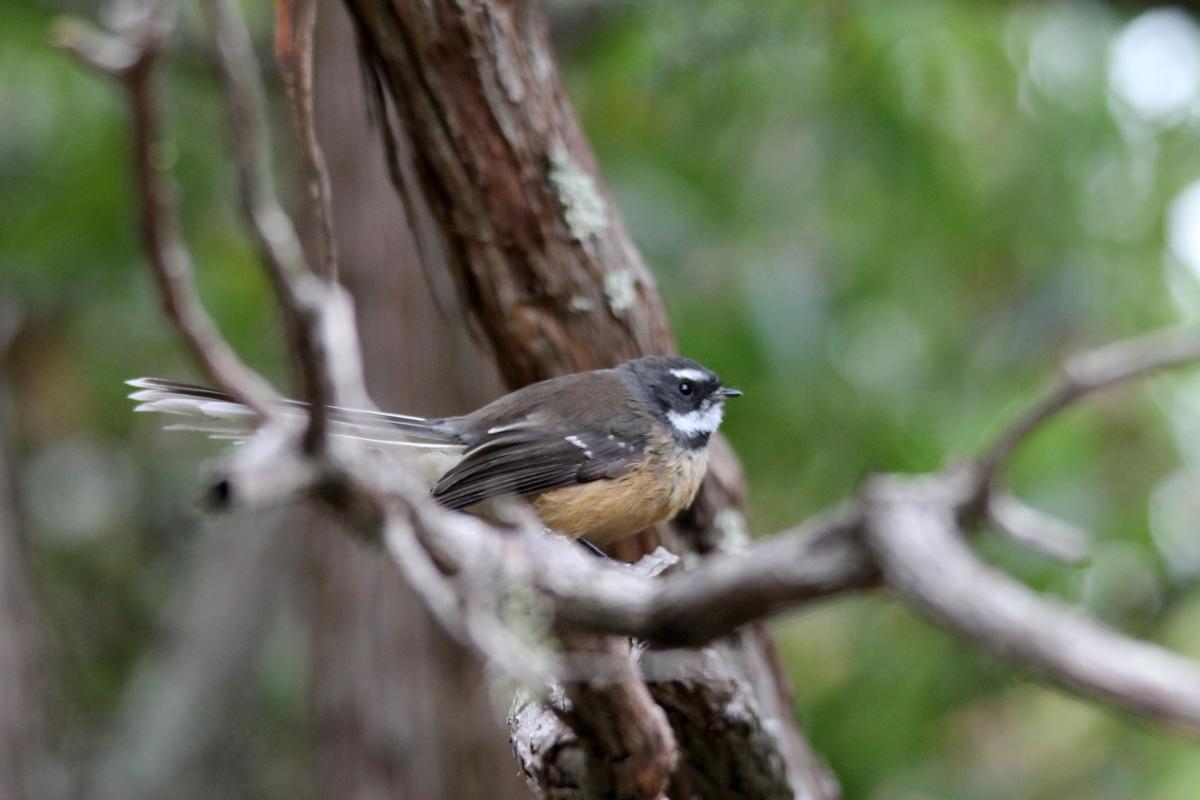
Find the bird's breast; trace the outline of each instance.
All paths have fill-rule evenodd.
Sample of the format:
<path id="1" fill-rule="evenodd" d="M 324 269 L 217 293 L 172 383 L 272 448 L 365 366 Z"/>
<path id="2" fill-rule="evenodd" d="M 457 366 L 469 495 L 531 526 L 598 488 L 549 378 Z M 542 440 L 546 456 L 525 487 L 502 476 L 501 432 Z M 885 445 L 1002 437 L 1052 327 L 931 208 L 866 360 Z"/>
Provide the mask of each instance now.
<path id="1" fill-rule="evenodd" d="M 616 478 L 593 481 L 547 491 L 531 498 L 535 511 L 549 528 L 577 538 L 585 536 L 594 543 L 602 546 L 672 518 L 692 502 L 704 477 L 707 466 L 707 449 L 678 449 L 673 443 L 668 446 L 647 448 L 646 456 L 640 464 Z"/>

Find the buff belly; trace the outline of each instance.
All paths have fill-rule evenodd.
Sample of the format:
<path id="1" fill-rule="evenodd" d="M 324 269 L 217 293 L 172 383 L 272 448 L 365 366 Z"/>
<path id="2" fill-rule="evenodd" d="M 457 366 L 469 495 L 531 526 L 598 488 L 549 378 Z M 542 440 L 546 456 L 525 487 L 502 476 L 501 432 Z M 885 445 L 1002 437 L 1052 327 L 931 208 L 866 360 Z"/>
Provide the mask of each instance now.
<path id="1" fill-rule="evenodd" d="M 706 449 L 672 454 L 671 458 L 651 455 L 641 466 L 614 479 L 599 480 L 548 491 L 531 498 L 532 505 L 541 519 L 550 529 L 575 537 L 586 537 L 595 544 L 603 546 L 661 522 L 671 519 L 692 502 L 708 467 Z"/>

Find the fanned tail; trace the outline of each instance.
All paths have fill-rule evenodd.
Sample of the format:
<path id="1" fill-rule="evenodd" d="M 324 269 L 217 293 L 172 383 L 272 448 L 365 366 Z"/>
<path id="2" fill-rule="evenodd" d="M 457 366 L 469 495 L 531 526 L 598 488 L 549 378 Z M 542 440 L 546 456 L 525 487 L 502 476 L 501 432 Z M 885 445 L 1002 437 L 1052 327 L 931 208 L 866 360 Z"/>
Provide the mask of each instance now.
<path id="1" fill-rule="evenodd" d="M 187 421 L 166 425 L 167 430 L 195 431 L 207 434 L 209 438 L 237 441 L 245 440 L 253 430 L 254 413 L 224 392 L 201 386 L 157 378 L 138 378 L 125 382 L 136 390 L 128 396 L 138 403 L 135 412 L 155 412 L 186 417 Z M 391 446 L 434 449 L 446 451 L 461 448 L 464 444 L 445 421 L 371 410 L 336 407 L 326 407 L 329 434 Z M 307 413 L 308 404 L 290 399 L 281 401 L 281 411 L 299 416 Z"/>

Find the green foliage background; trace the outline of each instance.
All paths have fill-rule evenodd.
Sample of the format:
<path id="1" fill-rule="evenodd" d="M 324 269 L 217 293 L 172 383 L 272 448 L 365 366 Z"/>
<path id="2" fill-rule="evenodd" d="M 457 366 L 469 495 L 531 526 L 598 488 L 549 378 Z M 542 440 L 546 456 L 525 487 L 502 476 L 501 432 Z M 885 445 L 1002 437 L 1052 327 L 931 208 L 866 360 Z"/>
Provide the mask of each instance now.
<path id="1" fill-rule="evenodd" d="M 618 5 L 565 32 L 562 50 L 569 88 L 625 217 L 659 280 L 684 348 L 747 392 L 728 415 L 727 430 L 748 470 L 755 533 L 770 533 L 846 496 L 870 470 L 927 470 L 974 452 L 1047 380 L 1064 353 L 1192 316 L 1200 309 L 1200 287 L 1185 254 L 1171 250 L 1173 200 L 1200 175 L 1200 94 L 1178 114 L 1148 118 L 1115 91 L 1110 75 L 1133 11 L 1097 1 L 1026 4 L 894 0 L 807 2 L 656 1 Z M 69 746 L 103 727 L 139 656 L 153 647 L 198 526 L 185 502 L 198 487 L 198 444 L 163 436 L 129 413 L 120 380 L 142 373 L 186 376 L 190 369 L 160 315 L 134 242 L 121 105 L 115 93 L 45 45 L 59 6 L 0 0 L 0 337 L 16 332 L 2 363 L 13 395 L 21 496 L 61 702 L 55 720 Z M 776 624 L 803 723 L 852 798 L 1194 798 L 1200 795 L 1200 751 L 1181 738 L 1047 688 L 942 634 L 882 595 L 839 599 Z M 1193 370 L 1098 400 L 1055 423 L 1020 452 L 1011 477 L 1024 497 L 1095 532 L 1095 557 L 1080 569 L 1048 564 L 984 534 L 980 546 L 994 563 L 1124 629 L 1200 658 L 1200 534 L 1194 460 L 1200 453 L 1200 376 Z M 273 377 L 282 374 L 276 326 L 235 216 L 218 101 L 194 25 L 182 37 L 171 75 L 176 174 L 185 192 L 185 221 L 209 307 L 249 359 Z M 304 784 L 302 633 L 283 615 L 231 735 L 247 746 L 240 785 L 248 796 L 289 796 Z M 1158 10 L 1159 20 L 1194 43 L 1200 36 L 1184 12 Z M 578 0 L 550 5 L 566 21 L 577 19 Z"/>

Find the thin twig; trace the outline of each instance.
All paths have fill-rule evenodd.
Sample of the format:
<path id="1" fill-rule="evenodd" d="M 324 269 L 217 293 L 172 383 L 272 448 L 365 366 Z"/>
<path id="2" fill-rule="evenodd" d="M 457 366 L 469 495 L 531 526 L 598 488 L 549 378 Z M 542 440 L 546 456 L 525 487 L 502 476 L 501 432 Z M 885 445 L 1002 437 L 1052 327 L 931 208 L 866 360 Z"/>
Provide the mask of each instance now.
<path id="1" fill-rule="evenodd" d="M 1077 526 L 1029 506 L 1014 496 L 1004 492 L 993 492 L 989 499 L 987 510 L 987 516 L 996 532 L 1019 544 L 1065 564 L 1078 565 L 1088 560 L 1090 553 L 1090 538 L 1087 532 Z"/>
<path id="2" fill-rule="evenodd" d="M 304 398 L 309 404 L 309 418 L 303 441 L 307 452 L 316 452 L 325 446 L 326 407 L 334 403 L 336 391 L 329 366 L 331 355 L 327 350 L 322 321 L 322 301 L 327 295 L 322 284 L 310 271 L 295 227 L 275 196 L 270 173 L 270 155 L 267 141 L 263 93 L 250 37 L 241 16 L 224 0 L 204 0 L 203 6 L 215 46 L 218 67 L 225 86 L 238 169 L 240 195 L 246 219 L 285 316 L 289 338 L 296 350 Z"/>
<path id="3" fill-rule="evenodd" d="M 130 107 L 131 138 L 139 211 L 142 247 L 152 267 L 166 313 L 182 335 L 195 360 L 213 381 L 255 411 L 261 420 L 270 417 L 277 397 L 267 382 L 247 367 L 231 348 L 201 304 L 194 281 L 192 259 L 180 233 L 177 208 L 168 173 L 163 166 L 162 112 L 155 86 L 155 67 L 174 27 L 174 12 L 168 4 L 156 4 L 144 10 L 143 16 L 121 35 L 103 34 L 74 21 L 58 29 L 57 44 L 94 70 L 118 80 L 127 93 Z"/>
<path id="4" fill-rule="evenodd" d="M 316 222 L 316 263 L 319 274 L 327 281 L 336 281 L 339 269 L 336 242 L 334 233 L 330 182 L 324 154 L 316 134 L 314 115 L 313 84 L 313 70 L 314 28 L 317 16 L 317 0 L 276 0 L 276 57 L 283 79 L 296 135 L 299 141 L 311 212 Z"/>
<path id="5" fill-rule="evenodd" d="M 1074 356 L 1065 363 L 1058 381 L 1041 399 L 1032 405 L 994 440 L 976 460 L 977 480 L 981 493 L 986 493 L 994 487 L 1001 467 L 1013 450 L 1049 419 L 1089 394 L 1159 371 L 1180 367 L 1200 360 L 1200 330 L 1188 327 L 1166 329 L 1119 341 Z"/>

